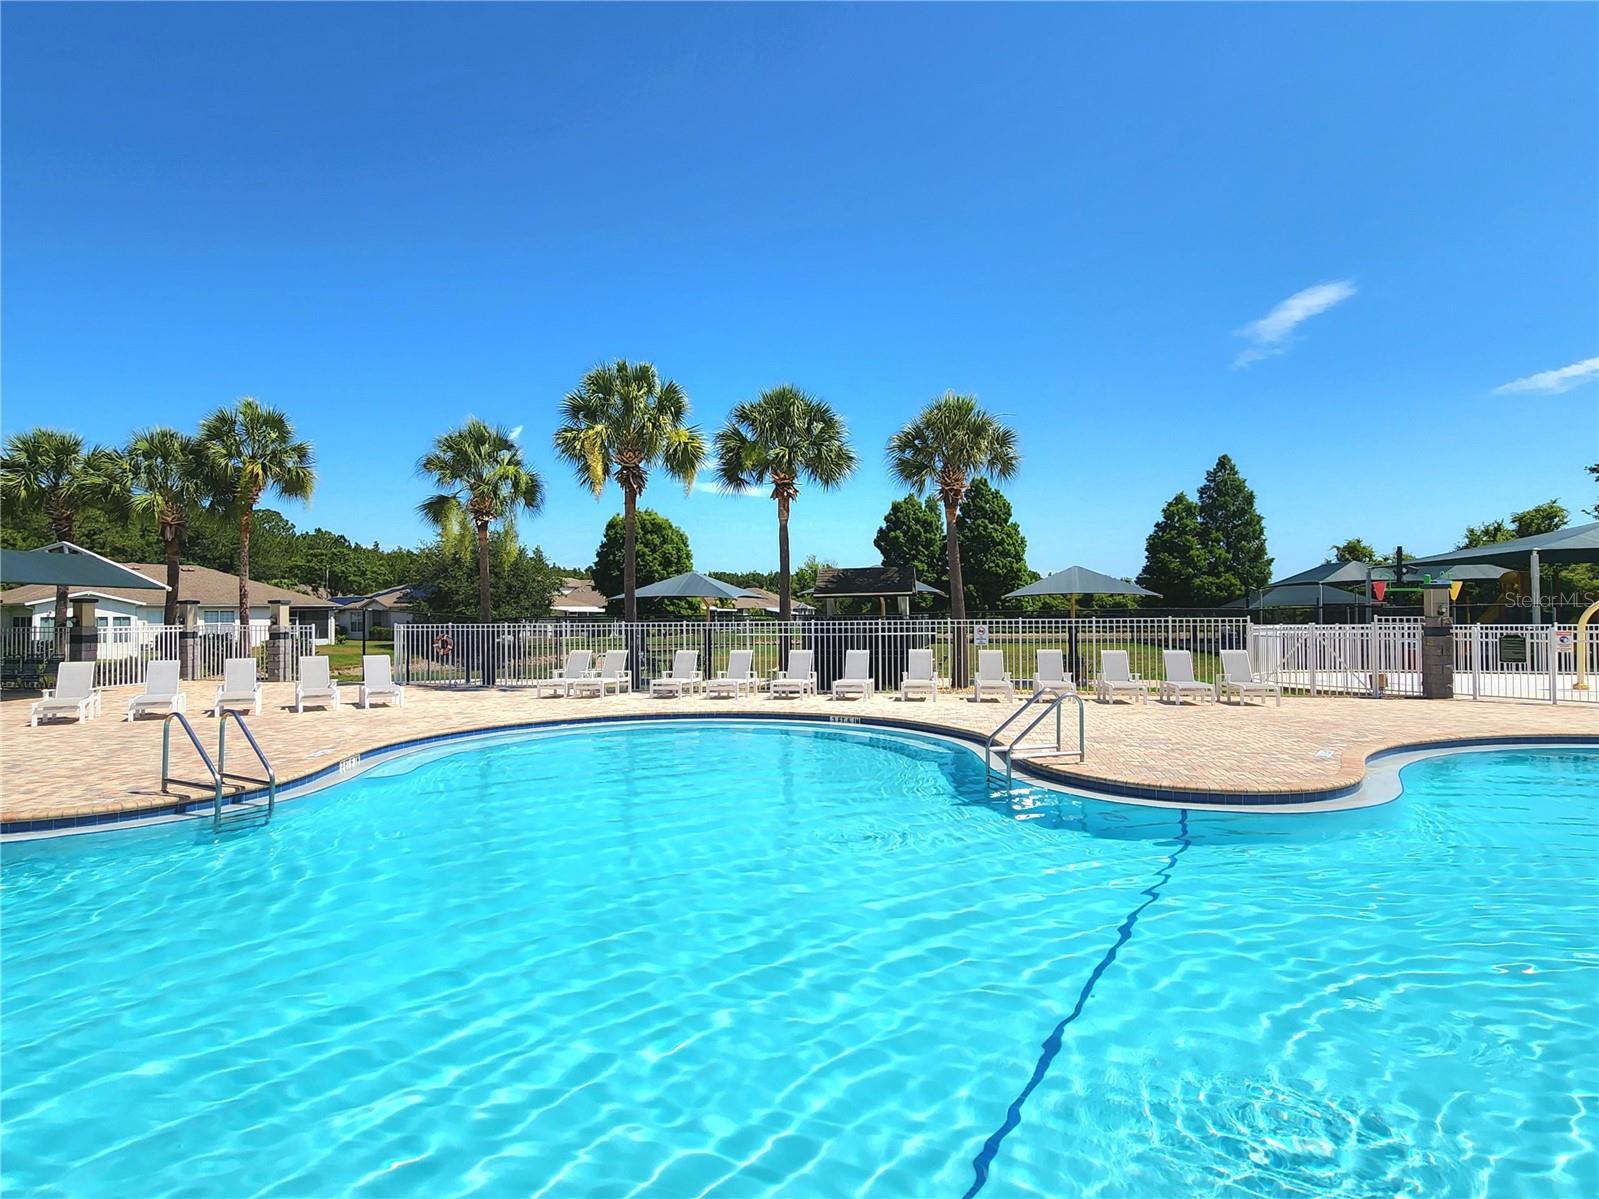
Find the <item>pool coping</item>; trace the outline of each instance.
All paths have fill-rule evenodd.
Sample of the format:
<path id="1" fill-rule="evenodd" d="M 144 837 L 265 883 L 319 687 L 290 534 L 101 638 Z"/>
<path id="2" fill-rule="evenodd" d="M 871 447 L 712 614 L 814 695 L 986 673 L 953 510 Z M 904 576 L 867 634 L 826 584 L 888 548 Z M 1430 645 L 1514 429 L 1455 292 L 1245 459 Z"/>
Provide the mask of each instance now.
<path id="1" fill-rule="evenodd" d="M 1152 786 L 1109 780 L 1022 758 L 1015 765 L 1016 776 L 1090 799 L 1144 806 L 1285 814 L 1367 807 L 1390 801 L 1396 795 L 1351 802 L 1367 788 L 1373 762 L 1396 755 L 1523 746 L 1599 747 L 1599 734 L 1508 734 L 1413 740 L 1375 750 L 1365 755 L 1361 779 L 1325 788 L 1227 791 Z M 547 719 L 450 731 L 361 750 L 315 770 L 278 783 L 278 802 L 302 798 L 423 748 L 448 743 L 564 729 L 647 722 L 735 722 L 766 721 L 836 727 L 896 729 L 959 742 L 976 751 L 987 739 L 974 731 L 891 717 L 743 711 L 723 713 L 635 713 Z M 141 826 L 191 819 L 214 809 L 214 798 L 156 802 L 138 809 L 0 822 L 0 842 Z M 223 797 L 227 806 L 264 799 L 267 787 L 239 790 Z"/>

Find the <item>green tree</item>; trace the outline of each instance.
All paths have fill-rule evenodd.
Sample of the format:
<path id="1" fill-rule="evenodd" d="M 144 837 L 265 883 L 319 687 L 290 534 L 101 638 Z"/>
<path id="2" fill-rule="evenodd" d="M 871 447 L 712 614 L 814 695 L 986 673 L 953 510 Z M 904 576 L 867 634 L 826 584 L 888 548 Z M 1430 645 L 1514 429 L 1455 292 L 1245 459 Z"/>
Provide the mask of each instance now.
<path id="1" fill-rule="evenodd" d="M 1570 511 L 1555 500 L 1549 500 L 1525 510 L 1511 514 L 1510 519 L 1514 534 L 1518 538 L 1550 533 L 1565 527 L 1570 522 Z"/>
<path id="2" fill-rule="evenodd" d="M 205 448 L 208 480 L 206 488 L 218 510 L 238 520 L 238 615 L 241 649 L 249 648 L 251 535 L 256 505 L 269 492 L 288 499 L 309 500 L 315 485 L 314 456 L 311 444 L 298 438 L 285 413 L 245 396 L 232 407 L 221 407 L 201 422 L 197 439 Z"/>
<path id="3" fill-rule="evenodd" d="M 1555 531 L 1566 526 L 1570 518 L 1570 512 L 1555 500 L 1550 500 L 1510 515 L 1508 519 L 1491 520 L 1476 526 L 1468 526 L 1459 548 L 1467 548 L 1498 543 Z"/>
<path id="4" fill-rule="evenodd" d="M 965 607 L 980 612 L 991 612 L 1000 608 L 1005 594 L 1036 580 L 1038 576 L 1026 564 L 1026 540 L 1014 518 L 1010 503 L 987 479 L 980 477 L 972 482 L 963 501 L 957 523 L 962 557 Z"/>
<path id="5" fill-rule="evenodd" d="M 178 623 L 182 557 L 188 528 L 210 498 L 207 466 L 200 444 L 192 437 L 169 427 L 154 427 L 134 433 L 118 460 L 119 489 L 133 519 L 157 531 L 162 545 L 167 590 L 162 621 L 169 626 Z"/>
<path id="6" fill-rule="evenodd" d="M 944 529 L 937 500 L 930 496 L 922 499 L 909 495 L 891 504 L 873 541 L 884 565 L 913 569 L 919 581 L 935 587 L 942 583 L 947 561 Z M 919 594 L 913 597 L 913 607 L 925 611 L 933 606 L 934 596 Z"/>
<path id="7" fill-rule="evenodd" d="M 1355 563 L 1378 564 L 1385 561 L 1370 544 L 1359 538 L 1352 538 L 1328 548 L 1332 561 L 1342 563 L 1357 562 Z"/>
<path id="8" fill-rule="evenodd" d="M 37 427 L 8 437 L 0 454 L 0 498 L 8 508 L 7 519 L 14 513 L 37 513 L 47 519 L 54 540 L 74 541 L 78 516 L 88 505 L 105 502 L 117 470 L 115 456 L 101 447 L 86 448 L 82 438 L 71 432 L 43 427 Z M 59 652 L 63 652 L 67 622 L 68 588 L 61 586 L 55 590 L 54 623 Z"/>
<path id="9" fill-rule="evenodd" d="M 1596 484 L 1599 484 L 1599 462 L 1586 467 L 1586 471 L 1594 480 Z M 1586 514 L 1599 519 L 1599 504 L 1596 504 L 1595 508 L 1584 510 Z"/>
<path id="10" fill-rule="evenodd" d="M 944 510 L 949 589 L 953 619 L 965 620 L 965 599 L 958 526 L 960 505 L 974 477 L 984 476 L 1000 482 L 1013 478 L 1019 463 L 1015 432 L 978 407 L 974 398 L 949 391 L 926 406 L 919 415 L 890 438 L 887 448 L 891 473 L 919 495 L 936 488 Z"/>
<path id="11" fill-rule="evenodd" d="M 489 622 L 492 614 L 490 531 L 497 526 L 506 536 L 506 544 L 514 543 L 516 517 L 519 511 L 537 512 L 543 501 L 543 484 L 536 471 L 524 464 L 520 448 L 505 430 L 476 418 L 469 418 L 462 426 L 439 435 L 418 464 L 417 471 L 440 489 L 421 503 L 417 510 L 440 530 L 445 541 L 468 524 L 475 535 L 479 621 Z"/>
<path id="12" fill-rule="evenodd" d="M 411 600 L 413 615 L 419 621 L 437 622 L 473 619 L 484 620 L 480 606 L 481 588 L 478 570 L 479 558 L 474 538 L 442 536 L 416 553 L 409 572 L 414 588 Z M 499 526 L 490 532 L 491 608 L 487 620 L 508 621 L 548 616 L 553 599 L 562 585 L 563 571 L 552 565 L 538 547 L 530 553 L 519 543 L 514 530 Z"/>
<path id="13" fill-rule="evenodd" d="M 634 515 L 636 534 L 633 557 L 636 586 L 645 586 L 694 569 L 688 536 L 667 518 L 652 509 L 639 509 Z M 628 562 L 628 528 L 625 516 L 617 515 L 608 520 L 590 572 L 596 590 L 610 598 L 623 591 Z M 699 601 L 655 600 L 649 603 L 655 613 L 691 616 L 699 611 Z M 635 621 L 637 600 L 635 596 Z"/>
<path id="14" fill-rule="evenodd" d="M 791 386 L 785 385 L 763 391 L 756 400 L 736 405 L 715 439 L 720 483 L 732 491 L 770 483 L 777 507 L 779 563 L 779 620 L 792 620 L 792 588 L 789 531 L 790 510 L 802 479 L 826 490 L 838 486 L 855 468 L 856 456 L 849 444 L 844 423 L 832 406 Z"/>
<path id="15" fill-rule="evenodd" d="M 812 553 L 794 572 L 793 586 L 796 594 L 806 594 L 814 589 L 819 570 L 825 568 L 833 568 L 836 564 L 828 560 L 822 560 Z"/>
<path id="16" fill-rule="evenodd" d="M 614 477 L 624 496 L 622 587 L 625 619 L 637 620 L 638 550 L 637 501 L 646 486 L 650 470 L 660 467 L 690 490 L 705 453 L 705 441 L 696 427 L 686 424 L 689 408 L 687 397 L 675 381 L 661 382 L 653 365 L 618 360 L 613 364 L 594 367 L 563 401 L 563 423 L 553 436 L 557 454 L 575 468 L 578 478 L 599 498 L 608 478 Z"/>
<path id="17" fill-rule="evenodd" d="M 1146 540 L 1146 562 L 1136 581 L 1139 585 L 1157 593 L 1165 606 L 1184 608 L 1206 606 L 1218 601 L 1208 580 L 1216 557 L 1215 549 L 1200 519 L 1199 506 L 1184 492 L 1180 492 L 1165 504 L 1160 517 Z"/>
<path id="18" fill-rule="evenodd" d="M 1207 473 L 1198 493 L 1198 517 L 1215 558 L 1202 590 L 1209 595 L 1205 602 L 1218 603 L 1270 585 L 1272 558 L 1268 555 L 1264 522 L 1256 508 L 1255 497 L 1230 457 L 1223 453 Z"/>

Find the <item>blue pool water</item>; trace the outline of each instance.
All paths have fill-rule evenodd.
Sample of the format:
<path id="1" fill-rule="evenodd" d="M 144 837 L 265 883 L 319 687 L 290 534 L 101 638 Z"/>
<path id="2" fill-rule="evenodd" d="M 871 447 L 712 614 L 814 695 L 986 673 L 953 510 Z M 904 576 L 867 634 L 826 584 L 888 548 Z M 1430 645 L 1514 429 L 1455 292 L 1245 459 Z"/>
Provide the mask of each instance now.
<path id="1" fill-rule="evenodd" d="M 285 806 L 268 829 L 220 837 L 188 824 L 5 846 L 0 1178 L 7 1196 L 954 1196 L 1591 1196 L 1599 1192 L 1596 1133 L 1599 890 L 1599 751 L 1519 750 L 1433 758 L 1405 767 L 1401 800 L 1370 811 L 1292 817 L 1164 812 L 1032 791 L 1012 805 L 986 803 L 980 764 L 966 748 L 907 735 L 754 722 L 618 725 L 426 753 Z"/>

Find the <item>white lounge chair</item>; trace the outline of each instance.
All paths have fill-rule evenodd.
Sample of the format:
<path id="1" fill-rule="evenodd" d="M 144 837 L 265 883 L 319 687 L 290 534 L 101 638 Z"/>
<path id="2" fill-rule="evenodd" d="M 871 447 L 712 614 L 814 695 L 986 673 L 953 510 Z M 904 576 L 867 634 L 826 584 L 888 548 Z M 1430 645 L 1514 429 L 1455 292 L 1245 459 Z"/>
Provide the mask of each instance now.
<path id="1" fill-rule="evenodd" d="M 37 726 L 39 720 L 70 716 L 81 721 L 97 717 L 101 712 L 101 692 L 94 687 L 95 662 L 63 662 L 58 665 L 55 688 L 44 689 L 42 698 L 30 706 L 30 726 Z"/>
<path id="2" fill-rule="evenodd" d="M 1216 693 L 1219 701 L 1230 691 L 1236 693 L 1241 704 L 1249 694 L 1260 694 L 1263 704 L 1266 695 L 1275 695 L 1277 706 L 1281 704 L 1282 692 L 1280 683 L 1260 678 L 1254 674 L 1248 650 L 1224 650 L 1221 654 L 1224 676 L 1216 681 Z"/>
<path id="3" fill-rule="evenodd" d="M 706 684 L 705 691 L 708 696 L 740 697 L 746 694 L 753 695 L 758 688 L 759 680 L 752 668 L 753 650 L 735 650 L 730 652 L 728 667 Z"/>
<path id="4" fill-rule="evenodd" d="M 1014 685 L 1009 672 L 1005 669 L 1003 652 L 998 650 L 979 650 L 978 667 L 973 680 L 973 696 L 975 702 L 982 702 L 986 693 L 997 693 L 1012 701 L 1016 698 Z"/>
<path id="5" fill-rule="evenodd" d="M 934 668 L 934 658 L 932 649 L 913 649 L 908 651 L 906 669 L 901 679 L 899 690 L 899 699 L 905 702 L 915 695 L 923 695 L 930 701 L 936 702 L 938 689 Z"/>
<path id="6" fill-rule="evenodd" d="M 405 687 L 393 682 L 391 659 L 386 655 L 364 655 L 362 659 L 363 679 L 358 690 L 360 708 L 368 709 L 372 701 L 378 699 L 387 700 L 398 706 L 405 706 Z"/>
<path id="7" fill-rule="evenodd" d="M 541 697 L 547 694 L 553 696 L 567 696 L 571 694 L 571 684 L 589 673 L 592 661 L 592 652 L 588 650 L 575 650 L 568 653 L 565 666 L 549 678 L 535 681 L 534 688 L 536 697 Z"/>
<path id="8" fill-rule="evenodd" d="M 1072 674 L 1065 669 L 1063 650 L 1037 650 L 1033 686 L 1035 693 L 1049 693 L 1053 695 L 1076 694 L 1077 686 Z"/>
<path id="9" fill-rule="evenodd" d="M 339 684 L 331 678 L 329 659 L 322 655 L 311 656 L 301 656 L 298 661 L 299 675 L 295 689 L 295 709 L 297 713 L 303 712 L 306 703 L 330 708 L 336 711 L 340 706 Z"/>
<path id="10" fill-rule="evenodd" d="M 807 694 L 816 695 L 818 687 L 817 675 L 814 668 L 814 650 L 792 650 L 789 655 L 787 668 L 777 672 L 769 682 L 769 693 L 774 698 L 781 696 L 802 697 Z"/>
<path id="11" fill-rule="evenodd" d="M 603 698 L 608 689 L 619 695 L 631 689 L 631 676 L 628 663 L 629 651 L 625 649 L 607 650 L 599 668 L 588 672 L 585 676 L 572 680 L 569 685 L 569 693 L 574 696 L 587 695 Z"/>
<path id="12" fill-rule="evenodd" d="M 181 687 L 179 662 L 175 660 L 151 661 L 147 666 L 144 692 L 128 700 L 126 720 L 130 722 L 138 715 L 148 712 L 163 714 L 186 711 L 186 696 Z"/>
<path id="13" fill-rule="evenodd" d="M 650 696 L 680 696 L 703 684 L 703 678 L 699 668 L 699 652 L 694 650 L 676 650 L 669 674 L 650 680 Z"/>
<path id="14" fill-rule="evenodd" d="M 261 713 L 262 689 L 256 678 L 256 660 L 252 657 L 241 658 L 229 658 L 224 661 L 224 675 L 222 684 L 218 688 L 211 710 L 212 714 L 219 717 L 223 709 L 244 706 L 250 707 L 254 715 Z"/>
<path id="15" fill-rule="evenodd" d="M 1126 650 L 1106 650 L 1101 653 L 1100 676 L 1095 685 L 1096 694 L 1101 700 L 1112 702 L 1118 694 L 1130 694 L 1140 702 L 1146 702 L 1152 682 L 1130 672 L 1129 656 Z"/>
<path id="16" fill-rule="evenodd" d="M 1159 695 L 1180 703 L 1186 694 L 1195 694 L 1202 698 L 1217 699 L 1215 685 L 1196 680 L 1193 671 L 1192 655 L 1189 650 L 1163 650 L 1164 677 L 1159 686 Z"/>
<path id="17" fill-rule="evenodd" d="M 871 672 L 870 651 L 862 649 L 846 650 L 844 675 L 832 682 L 831 695 L 835 701 L 851 695 L 867 699 L 874 693 L 874 682 Z"/>

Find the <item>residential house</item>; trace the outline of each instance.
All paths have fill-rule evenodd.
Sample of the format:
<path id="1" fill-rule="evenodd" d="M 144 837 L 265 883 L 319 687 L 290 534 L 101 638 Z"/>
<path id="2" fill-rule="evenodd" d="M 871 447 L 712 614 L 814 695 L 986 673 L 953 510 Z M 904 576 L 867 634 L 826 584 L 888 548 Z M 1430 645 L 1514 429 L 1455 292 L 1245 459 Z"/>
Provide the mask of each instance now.
<path id="1" fill-rule="evenodd" d="M 563 578 L 561 589 L 552 600 L 552 612 L 569 617 L 601 615 L 607 611 L 607 598 L 595 590 L 591 578 Z"/>
<path id="2" fill-rule="evenodd" d="M 369 595 L 341 596 L 333 597 L 333 602 L 339 606 L 334 617 L 337 628 L 349 637 L 358 638 L 363 635 L 363 616 L 365 620 L 365 632 L 369 637 L 379 630 L 391 630 L 397 625 L 408 623 L 413 619 L 412 602 L 415 597 L 413 584 L 395 586 Z"/>
<path id="3" fill-rule="evenodd" d="M 103 589 L 75 589 L 69 593 L 70 599 L 91 598 L 96 602 L 96 623 L 102 628 L 115 629 L 164 624 L 165 591 L 111 587 Z M 200 566 L 183 565 L 180 570 L 179 599 L 198 601 L 198 619 L 202 626 L 233 626 L 237 620 L 238 576 Z M 287 599 L 289 603 L 292 623 L 312 626 L 318 645 L 333 641 L 333 617 L 338 605 L 308 592 L 279 587 L 251 580 L 249 590 L 251 623 L 264 626 L 270 619 L 270 601 Z M 0 592 L 0 622 L 7 628 L 29 628 L 47 632 L 54 624 L 55 587 L 28 584 Z M 166 579 L 166 564 L 124 563 L 126 567 L 164 584 Z"/>

